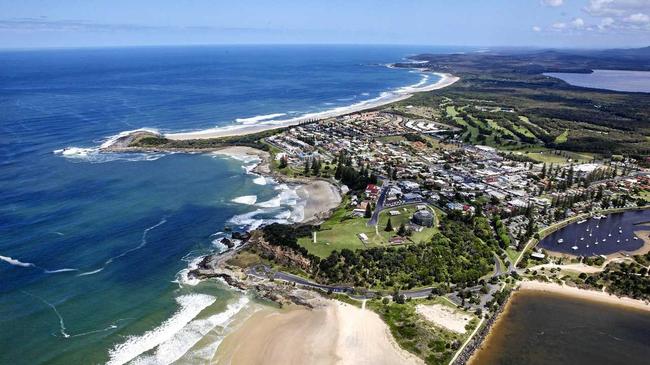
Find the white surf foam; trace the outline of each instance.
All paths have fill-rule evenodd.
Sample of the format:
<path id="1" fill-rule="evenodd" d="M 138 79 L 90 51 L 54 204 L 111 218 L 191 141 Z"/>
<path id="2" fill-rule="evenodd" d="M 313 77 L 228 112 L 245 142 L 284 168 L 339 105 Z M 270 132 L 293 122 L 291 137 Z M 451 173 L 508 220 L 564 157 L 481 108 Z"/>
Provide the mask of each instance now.
<path id="1" fill-rule="evenodd" d="M 71 336 L 65 331 L 67 330 L 65 324 L 64 320 L 62 316 L 54 304 L 37 295 L 24 291 L 21 291 L 25 294 L 35 298 L 39 300 L 51 308 L 56 315 L 59 321 L 59 330 L 61 334 L 64 338 L 68 338 Z"/>
<path id="2" fill-rule="evenodd" d="M 276 215 L 275 218 L 281 220 L 289 220 L 287 219 L 291 218 L 292 214 L 290 210 L 285 210 L 287 211 L 283 211 Z"/>
<path id="3" fill-rule="evenodd" d="M 264 176 L 260 176 L 254 179 L 253 178 L 253 183 L 259 185 L 267 185 L 267 180 Z"/>
<path id="4" fill-rule="evenodd" d="M 109 259 L 104 262 L 103 266 L 95 270 L 90 271 L 81 273 L 76 276 L 83 276 L 92 275 L 100 272 L 104 269 L 115 260 L 123 257 L 134 251 L 141 249 L 147 245 L 147 237 L 149 232 L 162 225 L 166 223 L 167 221 L 166 217 L 163 217 L 158 223 L 143 230 L 140 243 L 139 245 L 129 249 L 115 256 L 110 257 Z"/>
<path id="5" fill-rule="evenodd" d="M 51 270 L 41 267 L 33 263 L 29 262 L 25 262 L 8 256 L 4 256 L 0 255 L 0 261 L 3 261 L 9 264 L 17 267 L 30 268 L 34 268 L 42 270 L 44 273 L 49 274 L 63 273 L 65 272 L 78 271 L 78 269 L 70 268 L 55 269 Z"/>
<path id="6" fill-rule="evenodd" d="M 12 265 L 22 267 L 36 267 L 36 265 L 32 263 L 27 262 L 23 262 L 17 259 L 8 256 L 4 256 L 0 255 L 0 260 L 4 261 Z"/>
<path id="7" fill-rule="evenodd" d="M 50 274 L 60 273 L 67 272 L 79 271 L 78 269 L 70 268 L 62 268 L 64 269 L 48 270 L 44 270 L 45 273 Z"/>
<path id="8" fill-rule="evenodd" d="M 125 342 L 115 345 L 109 352 L 109 361 L 106 363 L 110 365 L 117 364 L 124 364 L 134 359 L 140 355 L 173 338 L 179 332 L 202 311 L 216 301 L 215 297 L 203 294 L 189 294 L 180 296 L 176 300 L 180 306 L 176 313 L 166 320 L 159 326 L 139 336 L 131 336 L 127 338 Z"/>
<path id="9" fill-rule="evenodd" d="M 106 148 L 111 146 L 117 140 L 122 137 L 125 137 L 133 133 L 140 132 L 150 132 L 156 134 L 160 134 L 160 133 L 157 129 L 151 128 L 141 128 L 127 131 L 123 131 L 115 135 L 110 136 L 106 138 L 100 146 L 102 148 Z"/>
<path id="10" fill-rule="evenodd" d="M 93 275 L 102 271 L 103 271 L 104 267 L 98 269 L 86 272 L 81 273 L 76 276 L 84 276 Z"/>
<path id="11" fill-rule="evenodd" d="M 261 121 L 265 121 L 287 115 L 285 114 L 287 113 L 276 113 L 272 114 L 262 115 L 246 118 L 237 118 L 235 122 L 246 125 L 255 124 Z"/>
<path id="12" fill-rule="evenodd" d="M 101 152 L 99 148 L 66 147 L 67 148 L 54 150 L 53 153 L 72 160 L 76 160 L 81 162 L 98 163 L 102 163 L 116 161 L 128 161 L 132 162 L 141 161 L 154 161 L 168 154 L 169 153 L 127 153 L 105 152 Z"/>
<path id="13" fill-rule="evenodd" d="M 202 261 L 203 257 L 197 257 L 189 261 L 188 266 L 180 271 L 176 274 L 176 278 L 173 282 L 177 283 L 182 287 L 183 285 L 194 286 L 198 285 L 202 281 L 196 277 L 189 277 L 189 272 L 198 268 L 198 264 Z"/>
<path id="14" fill-rule="evenodd" d="M 276 208 L 281 206 L 281 199 L 280 195 L 277 196 L 267 201 L 261 202 L 256 204 L 257 206 L 265 208 Z"/>
<path id="15" fill-rule="evenodd" d="M 155 129 L 147 128 L 135 129 L 137 130 L 124 131 L 108 137 L 103 140 L 99 146 L 95 147 L 78 147 L 72 146 L 61 149 L 54 150 L 53 153 L 70 159 L 74 159 L 86 162 L 97 163 L 109 162 L 118 160 L 133 161 L 152 161 L 166 155 L 165 153 L 123 153 L 101 152 L 101 149 L 109 147 L 118 139 L 132 133 L 144 131 L 158 134 L 159 132 Z"/>
<path id="16" fill-rule="evenodd" d="M 259 227 L 264 224 L 264 220 L 255 218 L 257 215 L 264 214 L 266 210 L 258 209 L 251 212 L 233 216 L 229 221 L 230 223 L 242 226 L 249 230 L 253 230 Z"/>
<path id="17" fill-rule="evenodd" d="M 173 363 L 179 359 L 190 350 L 203 338 L 217 327 L 225 327 L 232 321 L 234 316 L 238 313 L 248 304 L 249 300 L 247 297 L 241 297 L 237 302 L 229 304 L 225 311 L 208 317 L 203 319 L 195 319 L 190 322 L 179 331 L 175 333 L 172 337 L 158 345 L 152 355 L 144 355 L 135 359 L 132 363 L 134 365 L 144 365 L 148 364 L 155 365 L 165 365 Z"/>
<path id="18" fill-rule="evenodd" d="M 255 195 L 248 195 L 246 196 L 241 196 L 233 199 L 230 201 L 237 203 L 247 205 L 253 205 L 255 204 L 257 200 L 257 196 Z"/>
<path id="19" fill-rule="evenodd" d="M 390 103 L 406 99 L 413 93 L 431 90 L 434 85 L 443 80 L 438 81 L 434 83 L 430 81 L 430 74 L 436 74 L 442 78 L 441 74 L 426 72 L 424 69 L 414 69 L 409 71 L 422 73 L 422 77 L 417 83 L 392 90 L 383 92 L 377 97 L 364 100 L 349 105 L 337 107 L 322 111 L 308 113 L 295 117 L 284 119 L 261 120 L 251 125 L 239 124 L 188 132 L 170 133 L 169 137 L 180 136 L 184 138 L 201 138 L 202 135 L 212 135 L 216 133 L 223 135 L 231 135 L 244 132 L 248 130 L 257 131 L 258 126 L 289 126 L 315 119 L 319 119 L 343 115 L 374 107 L 378 107 Z M 391 68 L 395 68 L 393 64 L 384 66 Z"/>

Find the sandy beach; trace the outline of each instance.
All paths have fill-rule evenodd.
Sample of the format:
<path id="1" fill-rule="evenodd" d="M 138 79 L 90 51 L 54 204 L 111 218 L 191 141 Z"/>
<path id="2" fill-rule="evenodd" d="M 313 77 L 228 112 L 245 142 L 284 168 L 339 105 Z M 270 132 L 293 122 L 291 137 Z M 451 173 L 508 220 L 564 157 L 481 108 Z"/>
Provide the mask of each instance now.
<path id="1" fill-rule="evenodd" d="M 300 197 L 306 200 L 302 222 L 315 222 L 324 219 L 329 211 L 337 207 L 341 202 L 341 196 L 337 187 L 331 183 L 321 180 L 314 180 L 302 185 L 298 188 L 297 193 Z"/>
<path id="2" fill-rule="evenodd" d="M 405 87 L 398 90 L 385 97 L 380 97 L 344 107 L 335 108 L 331 110 L 315 113 L 308 114 L 300 117 L 283 120 L 276 120 L 249 125 L 241 124 L 183 133 L 173 133 L 165 134 L 165 138 L 176 140 L 199 139 L 205 139 L 249 134 L 296 125 L 304 122 L 330 118 L 374 108 L 407 99 L 415 93 L 437 90 L 451 85 L 459 80 L 459 78 L 450 74 L 444 73 L 433 73 L 441 78 L 437 83 L 422 87 Z"/>
<path id="3" fill-rule="evenodd" d="M 524 281 L 520 283 L 520 289 L 525 290 L 549 292 L 591 300 L 616 305 L 621 305 L 646 311 L 650 311 L 650 304 L 643 301 L 625 297 L 618 297 L 605 292 L 581 289 L 564 285 L 560 285 L 555 283 L 547 283 L 535 281 Z"/>
<path id="4" fill-rule="evenodd" d="M 334 301 L 328 301 L 320 307 L 311 310 L 300 307 L 293 307 L 280 310 L 268 308 L 257 312 L 224 339 L 213 359 L 213 364 L 252 365 L 274 364 L 295 365 L 312 364 L 321 365 L 338 364 L 371 365 L 418 364 L 424 363 L 413 355 L 399 348 L 393 339 L 386 324 L 373 311 Z"/>

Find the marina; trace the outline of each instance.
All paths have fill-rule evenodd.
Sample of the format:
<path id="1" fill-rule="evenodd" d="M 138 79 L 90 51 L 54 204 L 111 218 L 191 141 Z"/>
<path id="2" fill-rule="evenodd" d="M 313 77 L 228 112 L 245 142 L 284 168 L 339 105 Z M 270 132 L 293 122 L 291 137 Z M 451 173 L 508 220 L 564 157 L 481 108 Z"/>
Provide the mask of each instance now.
<path id="1" fill-rule="evenodd" d="M 583 256 L 609 255 L 618 252 L 633 252 L 643 247 L 643 239 L 650 231 L 650 210 L 637 210 L 611 214 L 606 216 L 596 215 L 588 219 L 584 219 L 568 225 L 550 234 L 541 240 L 537 247 L 554 252 Z M 634 232 L 638 232 L 644 237 L 639 237 Z"/>

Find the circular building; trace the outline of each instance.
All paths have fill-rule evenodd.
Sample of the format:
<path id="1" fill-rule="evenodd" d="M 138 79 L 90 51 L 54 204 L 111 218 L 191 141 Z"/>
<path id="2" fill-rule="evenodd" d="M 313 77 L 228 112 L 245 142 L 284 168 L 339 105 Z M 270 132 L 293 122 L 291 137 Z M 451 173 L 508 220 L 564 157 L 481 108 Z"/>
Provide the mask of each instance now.
<path id="1" fill-rule="evenodd" d="M 427 209 L 423 209 L 418 211 L 413 215 L 412 220 L 413 223 L 421 226 L 428 227 L 432 227 L 433 225 L 434 220 L 434 216 L 432 212 Z"/>

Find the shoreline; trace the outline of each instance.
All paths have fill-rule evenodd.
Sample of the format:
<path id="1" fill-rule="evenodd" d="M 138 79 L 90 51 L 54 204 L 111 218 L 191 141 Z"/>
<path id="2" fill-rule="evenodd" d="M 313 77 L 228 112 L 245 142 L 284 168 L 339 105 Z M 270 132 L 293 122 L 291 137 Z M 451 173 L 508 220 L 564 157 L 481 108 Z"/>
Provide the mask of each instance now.
<path id="1" fill-rule="evenodd" d="M 331 212 L 339 206 L 342 200 L 342 195 L 337 185 L 332 182 L 323 179 L 313 178 L 289 178 L 285 176 L 274 172 L 271 168 L 271 157 L 270 153 L 252 147 L 242 146 L 229 146 L 211 152 L 244 162 L 250 162 L 257 161 L 255 167 L 251 168 L 249 172 L 264 178 L 269 178 L 279 185 L 284 183 L 296 186 L 295 187 L 296 194 L 300 197 L 303 206 L 302 218 L 293 223 L 316 223 L 327 218 Z"/>
<path id="2" fill-rule="evenodd" d="M 640 300 L 627 297 L 620 297 L 601 291 L 590 290 L 554 283 L 550 283 L 535 281 L 522 281 L 519 285 L 519 289 L 525 291 L 533 291 L 554 293 L 566 296 L 619 306 L 627 307 L 650 312 L 650 303 Z"/>
<path id="3" fill-rule="evenodd" d="M 256 312 L 227 334 L 217 349 L 212 361 L 213 364 L 240 364 L 244 365 L 261 364 L 316 364 L 320 365 L 339 364 L 380 364 L 423 364 L 422 360 L 400 348 L 393 338 L 387 325 L 373 311 L 333 300 L 323 299 L 320 305 L 311 310 L 303 307 L 293 306 L 284 309 L 264 308 Z"/>
<path id="4" fill-rule="evenodd" d="M 174 133 L 169 133 L 163 134 L 165 138 L 173 140 L 206 139 L 224 137 L 239 136 L 294 126 L 303 123 L 317 121 L 359 112 L 383 106 L 408 99 L 416 93 L 423 92 L 427 92 L 444 88 L 457 82 L 460 78 L 448 73 L 431 72 L 441 78 L 437 83 L 423 87 L 406 86 L 394 91 L 391 97 L 380 97 L 344 107 L 340 107 L 325 111 L 306 114 L 302 116 L 285 120 L 281 120 L 262 122 L 252 125 L 231 125 L 190 132 Z"/>

